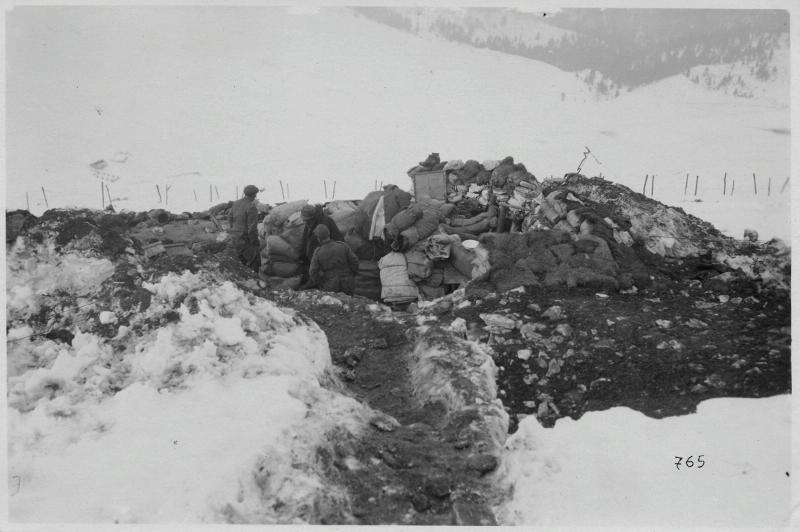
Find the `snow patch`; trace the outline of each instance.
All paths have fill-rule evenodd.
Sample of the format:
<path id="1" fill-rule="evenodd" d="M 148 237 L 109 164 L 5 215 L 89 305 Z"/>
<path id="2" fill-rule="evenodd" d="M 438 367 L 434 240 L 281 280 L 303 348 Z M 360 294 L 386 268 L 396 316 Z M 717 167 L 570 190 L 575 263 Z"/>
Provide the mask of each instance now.
<path id="1" fill-rule="evenodd" d="M 580 420 L 560 419 L 552 429 L 543 428 L 532 415 L 520 421 L 519 430 L 507 440 L 503 471 L 514 496 L 497 510 L 502 524 L 550 526 L 685 526 L 743 527 L 752 526 L 777 527 L 787 524 L 790 512 L 791 430 L 791 400 L 789 394 L 759 399 L 713 399 L 701 403 L 696 414 L 656 420 L 624 407 L 586 413 Z M 676 469 L 676 455 L 683 458 L 680 469 Z M 698 455 L 703 455 L 704 466 L 700 467 Z M 691 455 L 692 468 L 685 465 Z"/>

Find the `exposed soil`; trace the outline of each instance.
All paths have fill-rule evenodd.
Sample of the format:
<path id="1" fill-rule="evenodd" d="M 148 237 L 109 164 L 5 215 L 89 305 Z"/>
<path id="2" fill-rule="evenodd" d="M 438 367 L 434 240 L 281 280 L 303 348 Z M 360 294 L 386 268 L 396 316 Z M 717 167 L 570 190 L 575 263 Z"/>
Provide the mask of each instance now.
<path id="1" fill-rule="evenodd" d="M 490 345 L 499 371 L 499 395 L 511 417 L 511 432 L 522 417 L 536 413 L 544 426 L 552 426 L 558 418 L 568 416 L 576 419 L 588 411 L 626 405 L 654 418 L 692 413 L 700 401 L 715 397 L 761 397 L 791 392 L 791 359 L 790 294 L 784 291 L 761 290 L 758 284 L 742 282 L 711 288 L 690 277 L 635 294 L 609 293 L 600 295 L 589 289 L 554 290 L 530 289 L 526 292 L 472 299 L 474 305 L 454 311 L 454 315 L 482 325 L 480 313 L 495 313 L 516 317 L 529 326 L 523 331 L 516 329 L 481 339 Z M 549 319 L 541 315 L 554 305 L 563 310 L 562 318 Z M 686 268 L 686 260 L 674 266 Z"/>

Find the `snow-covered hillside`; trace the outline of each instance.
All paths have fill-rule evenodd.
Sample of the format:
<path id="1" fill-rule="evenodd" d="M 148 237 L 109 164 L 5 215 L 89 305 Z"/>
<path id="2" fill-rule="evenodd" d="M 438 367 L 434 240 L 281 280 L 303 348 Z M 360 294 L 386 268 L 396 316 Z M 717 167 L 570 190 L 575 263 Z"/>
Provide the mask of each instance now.
<path id="1" fill-rule="evenodd" d="M 640 189 L 645 175 L 657 174 L 654 196 L 666 202 L 683 202 L 685 174 L 702 177 L 697 197 L 705 203 L 685 205 L 696 213 L 714 200 L 724 206 L 707 219 L 738 237 L 742 226 L 754 226 L 762 235 L 788 238 L 789 196 L 777 192 L 789 174 L 788 89 L 775 102 L 710 93 L 680 75 L 605 102 L 596 102 L 576 76 L 542 63 L 394 29 L 347 12 L 328 9 L 297 15 L 278 8 L 160 8 L 130 7 L 87 9 L 63 8 L 17 8 L 8 16 L 7 164 L 7 207 L 42 212 L 47 206 L 83 205 L 101 207 L 101 181 L 90 164 L 104 158 L 106 184 L 117 208 L 142 209 L 166 206 L 172 211 L 201 210 L 216 202 L 233 198 L 249 182 L 265 188 L 261 201 L 281 202 L 281 182 L 293 198 L 325 199 L 323 180 L 336 181 L 336 198 L 361 198 L 379 182 L 410 186 L 405 171 L 434 150 L 445 159 L 491 159 L 512 155 L 540 178 L 575 170 L 587 145 L 597 158 L 589 157 L 582 170 Z M 736 180 L 735 196 L 721 197 L 723 173 Z M 759 176 L 759 196 L 753 195 L 752 172 Z M 733 210 L 738 212 L 733 226 L 725 215 Z M 766 199 L 767 178 L 772 177 L 771 196 Z"/>

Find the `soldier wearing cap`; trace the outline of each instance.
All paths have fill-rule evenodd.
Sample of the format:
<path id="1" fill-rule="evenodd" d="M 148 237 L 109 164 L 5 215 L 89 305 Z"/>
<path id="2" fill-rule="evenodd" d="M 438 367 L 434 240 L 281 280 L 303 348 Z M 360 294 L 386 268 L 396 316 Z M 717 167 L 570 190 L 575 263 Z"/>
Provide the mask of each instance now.
<path id="1" fill-rule="evenodd" d="M 260 191 L 253 185 L 249 185 L 244 188 L 244 197 L 234 202 L 230 210 L 229 252 L 244 264 L 258 271 L 260 259 L 258 232 L 257 234 L 258 213 L 255 203 L 256 194 Z"/>
<path id="2" fill-rule="evenodd" d="M 318 238 L 314 233 L 314 229 L 320 225 L 324 225 L 328 229 L 330 240 L 341 242 L 344 240 L 343 236 L 334 221 L 324 213 L 321 205 L 307 204 L 301 210 L 301 217 L 305 225 L 301 243 L 301 262 L 303 265 L 304 287 L 307 287 L 309 280 L 308 271 L 308 267 L 316 249 L 320 246 L 320 242 Z"/>
<path id="3" fill-rule="evenodd" d="M 323 290 L 335 292 L 342 292 L 349 295 L 353 295 L 355 286 L 355 275 L 358 270 L 358 258 L 347 244 L 330 240 L 330 231 L 324 224 L 320 224 L 313 231 L 320 244 L 314 253 L 310 262 L 309 273 L 311 283 Z"/>

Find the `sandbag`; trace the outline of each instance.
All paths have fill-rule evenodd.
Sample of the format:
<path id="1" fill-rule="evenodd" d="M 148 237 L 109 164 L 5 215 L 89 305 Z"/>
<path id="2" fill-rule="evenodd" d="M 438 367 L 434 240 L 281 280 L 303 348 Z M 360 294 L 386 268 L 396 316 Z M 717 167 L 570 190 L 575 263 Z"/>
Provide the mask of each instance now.
<path id="1" fill-rule="evenodd" d="M 351 228 L 350 230 L 344 233 L 344 242 L 350 247 L 353 252 L 357 254 L 367 243 L 366 239 L 363 238 L 356 230 L 356 228 Z"/>
<path id="2" fill-rule="evenodd" d="M 299 257 L 302 244 L 302 238 L 304 230 L 304 225 L 300 225 L 290 226 L 282 232 L 279 236 L 294 250 L 298 257 Z"/>
<path id="3" fill-rule="evenodd" d="M 428 278 L 432 275 L 433 262 L 427 257 L 423 251 L 417 250 L 405 252 L 409 277 L 415 281 L 423 280 Z"/>
<path id="4" fill-rule="evenodd" d="M 293 277 L 285 278 L 273 276 L 261 277 L 268 282 L 270 287 L 274 289 L 288 289 L 297 290 L 300 286 L 302 282 L 302 276 L 298 275 Z"/>
<path id="5" fill-rule="evenodd" d="M 393 237 L 413 225 L 423 214 L 423 212 L 419 205 L 412 205 L 407 208 L 400 211 L 386 224 L 386 229 L 388 234 Z"/>
<path id="6" fill-rule="evenodd" d="M 269 275 L 284 278 L 294 277 L 300 273 L 300 265 L 296 262 L 270 262 L 267 266 L 266 271 Z"/>
<path id="7" fill-rule="evenodd" d="M 482 169 L 480 163 L 475 160 L 467 160 L 464 164 L 463 168 L 458 171 L 461 177 L 468 181 L 473 179 L 478 173 Z"/>
<path id="8" fill-rule="evenodd" d="M 456 206 L 454 203 L 445 203 L 440 206 L 439 211 L 439 215 L 441 219 L 450 218 L 455 210 Z"/>
<path id="9" fill-rule="evenodd" d="M 358 207 L 361 211 L 365 213 L 371 218 L 374 212 L 376 206 L 378 202 L 383 196 L 383 190 L 379 190 L 368 193 L 363 200 L 359 203 Z"/>
<path id="10" fill-rule="evenodd" d="M 275 226 L 280 226 L 284 224 L 292 214 L 297 213 L 301 210 L 303 206 L 307 204 L 309 200 L 298 200 L 281 204 L 274 207 L 266 218 L 264 223 Z"/>
<path id="11" fill-rule="evenodd" d="M 442 230 L 448 234 L 457 234 L 463 239 L 476 236 L 489 231 L 492 227 L 496 227 L 497 223 L 497 217 L 485 218 L 474 224 L 467 226 L 461 226 L 455 227 L 444 224 L 440 226 Z"/>
<path id="12" fill-rule="evenodd" d="M 270 256 L 277 255 L 290 258 L 291 260 L 296 261 L 299 259 L 299 252 L 294 248 L 283 238 L 277 235 L 270 235 L 265 238 L 267 252 Z"/>
<path id="13" fill-rule="evenodd" d="M 380 270 L 376 261 L 363 260 L 359 260 L 358 270 L 357 275 L 366 278 L 380 279 Z"/>
<path id="14" fill-rule="evenodd" d="M 459 170 L 464 167 L 464 162 L 461 160 L 448 160 L 445 164 L 444 168 L 445 172 L 455 170 Z"/>
<path id="15" fill-rule="evenodd" d="M 324 210 L 329 213 L 330 218 L 334 221 L 342 234 L 344 234 L 355 226 L 357 221 L 356 216 L 358 209 L 355 202 L 346 200 L 339 200 L 330 202 L 325 206 Z"/>
<path id="16" fill-rule="evenodd" d="M 266 254 L 262 252 L 262 259 L 269 263 L 274 262 L 293 263 L 298 262 L 298 259 L 278 253 L 272 254 L 268 252 Z"/>
<path id="17" fill-rule="evenodd" d="M 418 232 L 419 239 L 421 240 L 426 238 L 433 234 L 437 229 L 440 221 L 438 207 L 433 207 L 423 211 L 423 215 L 414 225 Z"/>
<path id="18" fill-rule="evenodd" d="M 491 180 L 491 171 L 487 169 L 482 169 L 476 174 L 475 179 L 475 183 L 481 186 L 488 185 Z"/>
<path id="19" fill-rule="evenodd" d="M 385 302 L 394 303 L 403 303 L 413 301 L 418 299 L 419 293 L 418 289 L 408 276 L 408 271 L 405 257 L 402 253 L 392 252 L 383 257 L 377 262 L 380 269 L 381 293 L 381 297 Z"/>
<path id="20" fill-rule="evenodd" d="M 513 166 L 509 164 L 501 164 L 496 168 L 492 171 L 491 180 L 493 187 L 502 187 L 506 184 L 508 177 L 514 170 Z"/>
<path id="21" fill-rule="evenodd" d="M 413 196 L 409 193 L 394 186 L 394 188 L 390 188 L 383 194 L 384 210 L 384 217 L 386 223 L 390 222 L 398 213 L 410 206 Z"/>
<path id="22" fill-rule="evenodd" d="M 473 225 L 489 217 L 489 212 L 483 212 L 471 217 L 455 216 L 451 218 L 448 224 L 452 227 L 461 227 Z"/>

